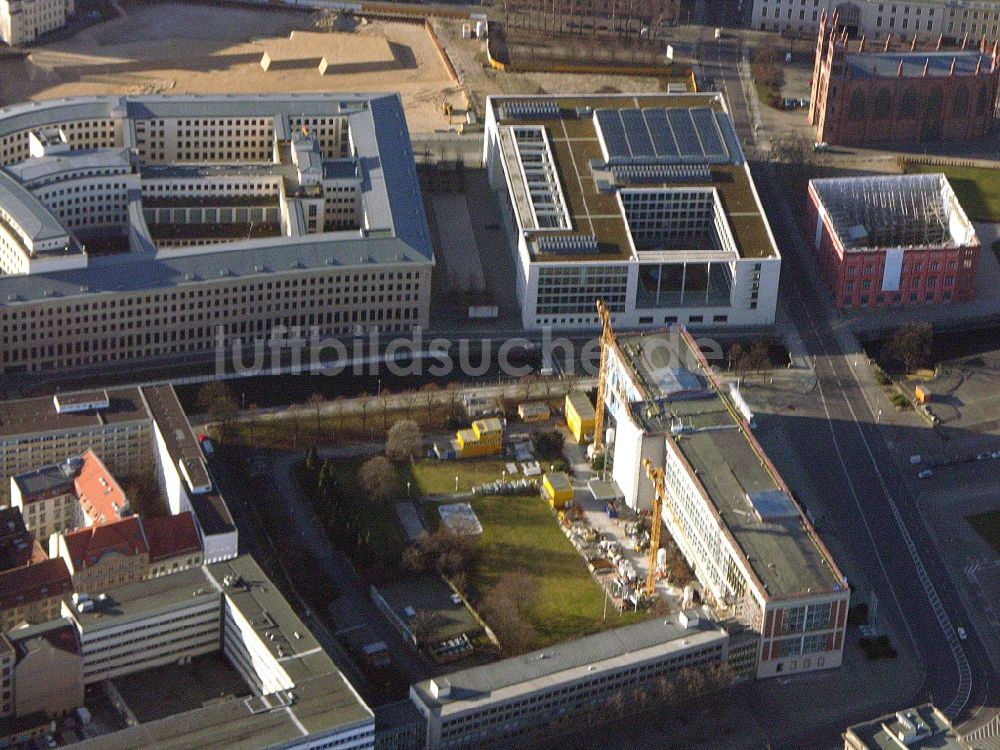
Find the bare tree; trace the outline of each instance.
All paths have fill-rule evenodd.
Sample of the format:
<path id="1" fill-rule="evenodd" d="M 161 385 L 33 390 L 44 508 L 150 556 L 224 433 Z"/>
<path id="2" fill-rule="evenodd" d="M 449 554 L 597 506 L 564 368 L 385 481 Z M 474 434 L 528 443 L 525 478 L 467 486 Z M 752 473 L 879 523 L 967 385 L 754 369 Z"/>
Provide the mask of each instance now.
<path id="1" fill-rule="evenodd" d="M 198 393 L 196 402 L 200 411 L 206 415 L 210 421 L 219 423 L 223 429 L 229 426 L 239 413 L 239 406 L 229 387 L 220 381 L 211 381 L 202 387 Z"/>
<path id="2" fill-rule="evenodd" d="M 381 389 L 378 395 L 382 414 L 382 430 L 388 430 L 388 420 L 389 404 L 390 392 L 386 387 L 385 389 Z"/>
<path id="3" fill-rule="evenodd" d="M 248 408 L 249 414 L 247 422 L 249 433 L 249 443 L 252 448 L 254 445 L 254 427 L 256 423 L 256 420 L 258 409 L 257 403 L 251 403 Z"/>
<path id="4" fill-rule="evenodd" d="M 319 434 L 321 430 L 321 419 L 322 407 L 325 402 L 325 400 L 321 394 L 317 393 L 313 393 L 306 402 L 314 408 L 316 423 L 316 433 Z"/>
<path id="5" fill-rule="evenodd" d="M 385 456 L 376 456 L 367 460 L 359 469 L 358 478 L 359 484 L 372 500 L 383 503 L 399 491 L 399 481 L 395 468 Z"/>
<path id="6" fill-rule="evenodd" d="M 739 369 L 746 352 L 745 348 L 739 343 L 733 343 L 729 349 L 727 356 L 729 369 L 737 368 L 737 373 L 739 373 Z"/>
<path id="7" fill-rule="evenodd" d="M 292 423 L 293 431 L 293 448 L 298 446 L 297 445 L 299 426 L 299 414 L 301 407 L 297 404 L 290 404 L 287 408 L 287 413 Z"/>
<path id="8" fill-rule="evenodd" d="M 430 421 L 432 414 L 433 406 L 435 401 L 435 397 L 440 388 L 433 382 L 429 382 L 420 388 L 421 392 L 424 396 L 427 414 L 427 420 Z"/>
<path id="9" fill-rule="evenodd" d="M 502 576 L 483 598 L 481 610 L 498 638 L 504 651 L 509 655 L 521 653 L 531 649 L 537 638 L 537 632 L 528 619 L 528 614 L 537 597 L 537 586 L 535 580 L 522 571 L 513 571 Z"/>
<path id="10" fill-rule="evenodd" d="M 343 428 L 344 413 L 345 409 L 344 396 L 339 395 L 334 398 L 333 406 L 337 419 L 337 429 L 339 430 Z"/>
<path id="11" fill-rule="evenodd" d="M 403 567 L 410 571 L 420 573 L 439 572 L 451 578 L 462 574 L 469 575 L 474 569 L 476 562 L 476 549 L 474 543 L 468 538 L 457 535 L 443 527 L 430 534 L 424 533 L 403 554 Z"/>
<path id="12" fill-rule="evenodd" d="M 930 323 L 923 322 L 904 325 L 898 329 L 889 345 L 889 353 L 901 362 L 908 372 L 912 372 L 924 366 L 930 361 L 933 341 L 933 330 Z"/>
<path id="13" fill-rule="evenodd" d="M 367 420 L 369 404 L 369 395 L 366 393 L 360 393 L 357 397 L 361 405 L 361 414 L 362 418 L 361 429 L 364 430 L 367 424 Z"/>
<path id="14" fill-rule="evenodd" d="M 430 640 L 435 632 L 443 626 L 444 622 L 444 618 L 440 613 L 424 609 L 416 611 L 409 621 L 409 628 L 418 646 L 423 646 L 428 645 Z"/>
<path id="15" fill-rule="evenodd" d="M 386 456 L 393 461 L 402 462 L 423 454 L 423 436 L 419 426 L 415 421 L 407 419 L 395 422 L 388 432 L 385 450 Z"/>

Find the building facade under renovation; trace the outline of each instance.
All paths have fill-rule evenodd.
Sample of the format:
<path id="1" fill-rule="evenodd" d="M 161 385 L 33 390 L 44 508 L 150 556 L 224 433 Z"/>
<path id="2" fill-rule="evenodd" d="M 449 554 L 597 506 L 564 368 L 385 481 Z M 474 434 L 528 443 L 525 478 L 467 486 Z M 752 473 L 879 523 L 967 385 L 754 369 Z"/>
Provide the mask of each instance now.
<path id="1" fill-rule="evenodd" d="M 910 175 L 821 179 L 810 180 L 808 207 L 810 237 L 823 274 L 831 290 L 836 306 L 841 309 L 973 300 L 980 246 L 974 229 L 944 174 L 914 174 Z"/>
<path id="2" fill-rule="evenodd" d="M 833 144 L 858 145 L 892 142 L 962 141 L 986 137 L 992 126 L 1000 72 L 995 41 L 963 39 L 954 46 L 943 45 L 941 37 L 924 43 L 905 31 L 899 38 L 890 33 L 880 43 L 850 39 L 838 16 L 822 16 L 819 26 L 809 112 L 810 122 L 816 129 L 815 141 Z"/>
<path id="3" fill-rule="evenodd" d="M 659 327 L 675 323 L 698 327 L 759 326 L 773 323 L 781 259 L 722 94 L 703 94 L 489 97 L 487 104 L 483 158 L 491 185 L 498 195 L 512 252 L 516 260 L 516 287 L 523 325 L 530 330 L 546 328 L 593 330 L 600 325 L 593 301 L 604 299 L 615 325 L 626 327 Z"/>
<path id="4" fill-rule="evenodd" d="M 606 411 L 609 427 L 605 459 L 630 508 L 648 510 L 655 490 L 642 468 L 644 459 L 664 468 L 665 491 L 662 520 L 704 589 L 704 596 L 719 616 L 741 621 L 758 634 L 755 675 L 764 678 L 838 667 L 842 660 L 849 595 L 848 584 L 790 490 L 751 432 L 752 416 L 737 392 L 724 392 L 690 335 L 678 327 L 668 331 L 618 336 L 606 359 Z"/>

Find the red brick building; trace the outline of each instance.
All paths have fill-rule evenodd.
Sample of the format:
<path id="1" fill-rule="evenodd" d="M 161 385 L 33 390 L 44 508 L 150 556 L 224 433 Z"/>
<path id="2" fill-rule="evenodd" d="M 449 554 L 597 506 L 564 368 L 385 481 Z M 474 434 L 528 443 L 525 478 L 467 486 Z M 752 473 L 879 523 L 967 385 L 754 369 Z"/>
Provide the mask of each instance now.
<path id="1" fill-rule="evenodd" d="M 971 300 L 975 296 L 977 267 L 980 247 L 976 233 L 944 175 L 938 173 L 810 180 L 808 191 L 808 226 L 821 271 L 831 289 L 837 309 L 845 309 Z"/>
<path id="2" fill-rule="evenodd" d="M 981 138 L 988 134 L 992 125 L 1000 73 L 996 42 L 964 40 L 951 48 L 944 46 L 940 37 L 931 47 L 919 46 L 917 40 L 896 40 L 890 34 L 878 43 L 848 38 L 846 30 L 839 26 L 836 13 L 829 19 L 825 13 L 821 16 L 816 49 L 809 116 L 810 122 L 816 129 L 816 142 L 854 146 L 890 142 L 960 141 Z"/>

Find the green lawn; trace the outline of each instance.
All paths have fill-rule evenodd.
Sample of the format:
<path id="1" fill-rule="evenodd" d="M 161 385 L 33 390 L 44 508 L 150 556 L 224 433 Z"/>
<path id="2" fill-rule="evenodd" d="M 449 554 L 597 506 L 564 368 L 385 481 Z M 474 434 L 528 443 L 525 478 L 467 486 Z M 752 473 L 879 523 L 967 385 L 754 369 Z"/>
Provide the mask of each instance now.
<path id="1" fill-rule="evenodd" d="M 360 500 L 364 495 L 357 482 L 358 471 L 368 457 L 356 457 L 331 461 L 335 483 L 341 490 L 342 502 L 348 503 L 353 523 L 358 532 L 370 537 L 374 560 L 377 564 L 390 566 L 396 562 L 406 545 L 406 539 L 395 512 L 395 503 L 407 498 L 407 481 L 411 482 L 410 496 L 415 496 L 451 493 L 455 490 L 455 476 L 459 476 L 459 491 L 469 491 L 472 486 L 501 478 L 504 462 L 494 459 L 464 460 L 443 462 L 429 459 L 419 460 L 411 465 L 397 463 L 398 487 L 398 498 L 382 504 Z M 312 491 L 310 480 L 304 477 L 305 468 L 303 464 L 299 469 L 299 481 Z M 325 525 L 329 525 L 331 518 L 326 518 L 322 508 L 316 508 Z"/>
<path id="2" fill-rule="evenodd" d="M 904 168 L 906 173 L 945 173 L 963 208 L 972 221 L 1000 222 L 1000 170 L 980 167 L 965 167 L 917 164 L 906 161 Z"/>
<path id="3" fill-rule="evenodd" d="M 495 458 L 482 458 L 480 459 L 459 459 L 447 461 L 439 461 L 435 459 L 425 459 L 416 461 L 411 467 L 401 467 L 400 471 L 403 487 L 407 481 L 413 481 L 413 495 L 430 495 L 456 492 L 455 476 L 459 478 L 458 491 L 469 491 L 473 486 L 501 479 L 505 466 L 505 462 Z"/>
<path id="4" fill-rule="evenodd" d="M 601 630 L 635 622 L 648 616 L 644 612 L 620 615 L 613 607 L 609 608 L 607 620 L 603 620 L 604 608 L 604 593 L 590 574 L 583 559 L 559 528 L 556 518 L 545 502 L 536 496 L 474 498 L 471 502 L 485 531 L 478 543 L 480 553 L 477 572 L 471 583 L 477 592 L 487 592 L 506 572 L 519 571 L 529 574 L 537 583 L 536 603 L 530 614 L 531 623 L 538 633 L 536 648 Z M 427 503 L 425 516 L 432 525 L 440 519 L 434 505 Z"/>
<path id="5" fill-rule="evenodd" d="M 604 593 L 590 574 L 585 562 L 560 529 L 554 513 L 540 497 L 533 495 L 513 497 L 477 497 L 470 500 L 485 531 L 477 543 L 479 554 L 477 569 L 470 582 L 474 600 L 488 592 L 506 572 L 519 571 L 530 575 L 537 584 L 537 596 L 529 618 L 538 635 L 534 648 L 644 619 L 648 615 L 642 612 L 621 615 L 611 606 L 604 621 Z M 420 460 L 411 465 L 397 465 L 402 497 L 406 497 L 406 481 L 414 482 L 412 496 L 454 492 L 454 476 L 459 475 L 459 490 L 469 490 L 471 486 L 500 478 L 505 463 L 497 459 L 445 461 Z M 359 502 L 351 505 L 357 527 L 369 533 L 377 564 L 388 566 L 397 561 L 406 543 L 393 508 L 393 503 L 381 504 Z M 335 480 L 348 496 L 362 496 L 357 487 L 357 474 L 364 457 L 333 462 Z M 436 503 L 426 501 L 421 507 L 428 530 L 436 529 L 440 521 Z"/>
<path id="6" fill-rule="evenodd" d="M 978 534 L 1000 552 L 1000 511 L 980 514 L 967 517 L 968 521 Z"/>

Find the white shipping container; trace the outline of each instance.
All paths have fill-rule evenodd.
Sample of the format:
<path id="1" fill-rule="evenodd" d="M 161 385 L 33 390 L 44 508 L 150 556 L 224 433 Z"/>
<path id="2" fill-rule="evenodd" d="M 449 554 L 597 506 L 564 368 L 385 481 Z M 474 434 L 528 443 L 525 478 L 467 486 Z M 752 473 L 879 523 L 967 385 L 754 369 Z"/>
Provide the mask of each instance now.
<path id="1" fill-rule="evenodd" d="M 470 305 L 468 309 L 468 317 L 471 319 L 493 319 L 498 318 L 499 310 L 497 305 Z"/>

